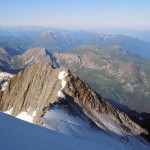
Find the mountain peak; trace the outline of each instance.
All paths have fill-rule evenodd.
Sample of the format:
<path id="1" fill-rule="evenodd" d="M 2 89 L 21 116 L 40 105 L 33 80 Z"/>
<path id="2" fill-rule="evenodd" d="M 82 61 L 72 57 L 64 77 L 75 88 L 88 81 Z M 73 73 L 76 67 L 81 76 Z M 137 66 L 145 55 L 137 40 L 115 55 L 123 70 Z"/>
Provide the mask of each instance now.
<path id="1" fill-rule="evenodd" d="M 137 135 L 144 134 L 148 135 L 148 132 L 129 119 L 129 117 L 103 100 L 100 95 L 99 95 L 93 90 L 77 76 L 69 70 L 65 68 L 60 68 L 54 69 L 48 61 L 44 60 L 22 71 L 12 78 L 9 83 L 5 90 L 1 99 L 2 107 L 2 111 L 11 113 L 10 114 L 21 118 L 25 116 L 28 116 L 29 121 L 38 124 L 42 124 L 41 120 L 41 116 L 43 116 L 45 108 L 49 106 L 49 103 L 53 103 L 61 99 L 66 99 L 69 103 L 73 101 L 77 105 L 79 110 L 83 109 L 84 114 L 90 119 L 94 120 L 95 123 L 98 127 L 110 132 L 110 131 L 119 134 L 131 134 Z M 117 126 L 117 130 L 113 130 L 112 126 Z M 111 127 L 107 125 L 111 123 Z"/>
<path id="2" fill-rule="evenodd" d="M 27 112 L 31 114 L 35 111 L 39 112 L 36 114 L 35 121 L 32 122 L 40 122 L 40 117 L 42 114 L 42 109 L 48 105 L 49 101 L 53 102 L 56 101 L 57 95 L 57 91 L 59 91 L 61 84 L 58 79 L 58 76 L 59 72 L 63 69 L 59 69 L 59 68 L 55 70 L 48 60 L 44 60 L 20 72 L 10 80 L 9 84 L 6 88 L 3 95 L 3 111 L 13 108 L 12 111 L 12 115 L 16 116 L 20 113 L 23 112 Z"/>
<path id="3" fill-rule="evenodd" d="M 58 67 L 59 66 L 54 56 L 46 49 L 42 47 L 35 47 L 37 48 L 32 48 L 28 50 L 21 55 L 14 57 L 13 60 L 14 63 L 12 63 L 14 68 L 21 69 L 19 68 L 24 68 L 28 66 L 32 66 L 31 65 L 36 63 L 44 59 L 47 59 L 54 67 Z"/>

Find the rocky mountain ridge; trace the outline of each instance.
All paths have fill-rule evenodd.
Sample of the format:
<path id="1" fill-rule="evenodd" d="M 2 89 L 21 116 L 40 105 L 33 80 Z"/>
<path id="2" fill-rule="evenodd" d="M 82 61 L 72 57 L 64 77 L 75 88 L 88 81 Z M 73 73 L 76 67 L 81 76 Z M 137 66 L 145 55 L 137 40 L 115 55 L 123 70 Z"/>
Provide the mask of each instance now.
<path id="1" fill-rule="evenodd" d="M 145 111 L 149 113 L 149 105 L 150 107 L 149 99 L 150 91 L 149 93 L 150 88 L 149 84 L 150 80 L 149 72 L 150 72 L 149 66 L 149 62 L 145 60 L 136 58 L 116 44 L 108 47 L 104 47 L 89 45 L 82 45 L 74 48 L 67 53 L 51 53 L 46 49 L 42 47 L 31 48 L 22 54 L 17 56 L 12 57 L 7 68 L 13 72 L 11 73 L 15 73 L 22 69 L 30 66 L 33 64 L 38 62 L 43 59 L 47 59 L 50 62 L 56 67 L 63 66 L 68 68 L 72 71 L 76 73 L 80 78 L 86 82 L 98 93 L 103 97 L 107 98 L 112 99 L 121 104 L 126 105 L 131 109 L 141 112 Z"/>
<path id="2" fill-rule="evenodd" d="M 23 54 L 13 57 L 11 61 L 12 61 L 12 67 L 15 69 L 22 69 L 26 67 L 31 66 L 31 65 L 36 63 L 42 60 L 43 59 L 47 59 L 54 67 L 58 67 L 59 65 L 55 59 L 55 57 L 53 57 L 52 53 L 49 52 L 49 51 L 42 47 L 34 47 L 36 48 L 32 48 L 23 53 Z"/>
<path id="3" fill-rule="evenodd" d="M 36 28 L 29 31 L 25 29 L 21 29 L 13 31 L 13 28 L 8 31 L 6 30 L 1 32 L 0 41 L 1 44 L 10 47 L 14 47 L 19 46 L 24 50 L 31 49 L 29 48 L 36 47 L 44 47 L 50 51 L 57 52 L 57 51 L 61 52 L 65 52 L 74 47 L 81 45 L 87 44 L 100 46 L 104 46 L 119 45 L 124 49 L 125 49 L 129 52 L 133 53 L 148 59 L 150 58 L 149 47 L 150 47 L 150 43 L 148 42 L 143 41 L 137 38 L 135 38 L 118 34 L 119 35 L 100 34 L 84 31 L 83 30 L 77 31 L 71 31 L 67 30 L 55 29 L 40 28 L 38 29 Z M 4 33 L 6 32 L 7 34 Z"/>
<path id="4" fill-rule="evenodd" d="M 8 113 L 14 116 L 20 117 L 20 118 L 26 115 L 31 118 L 31 122 L 42 125 L 41 117 L 44 113 L 45 108 L 49 106 L 49 103 L 53 103 L 59 100 L 57 98 L 65 99 L 72 105 L 75 103 L 83 112 L 89 119 L 93 120 L 98 127 L 103 129 L 108 132 L 112 132 L 117 134 L 138 135 L 148 135 L 147 131 L 129 119 L 129 117 L 103 100 L 100 95 L 99 95 L 86 84 L 82 81 L 74 74 L 65 68 L 61 68 L 55 69 L 51 66 L 49 62 L 46 61 L 42 61 L 22 71 L 12 78 L 9 83 L 2 95 L 0 100 L 1 104 L 1 111 Z M 116 130 L 113 129 L 116 128 Z"/>

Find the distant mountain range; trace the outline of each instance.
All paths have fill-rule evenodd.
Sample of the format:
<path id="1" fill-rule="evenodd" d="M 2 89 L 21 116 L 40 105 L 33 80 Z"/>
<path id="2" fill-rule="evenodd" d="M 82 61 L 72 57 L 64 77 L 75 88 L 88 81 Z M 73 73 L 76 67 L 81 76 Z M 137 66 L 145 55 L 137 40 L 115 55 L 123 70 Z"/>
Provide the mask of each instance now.
<path id="1" fill-rule="evenodd" d="M 120 46 L 125 50 L 133 54 L 138 55 L 145 58 L 150 59 L 150 43 L 148 42 L 143 41 L 137 38 L 135 38 L 128 36 L 120 35 L 115 35 L 99 34 L 83 31 L 73 31 L 56 29 L 40 28 L 22 28 L 18 29 L 10 28 L 11 29 L 3 30 L 5 29 L 0 29 L 0 44 L 1 46 L 5 45 L 8 47 L 16 47 L 18 46 L 24 50 L 35 47 L 44 47 L 50 51 L 52 51 L 65 52 L 74 47 L 81 45 L 90 44 L 90 45 L 105 46 L 118 45 Z"/>

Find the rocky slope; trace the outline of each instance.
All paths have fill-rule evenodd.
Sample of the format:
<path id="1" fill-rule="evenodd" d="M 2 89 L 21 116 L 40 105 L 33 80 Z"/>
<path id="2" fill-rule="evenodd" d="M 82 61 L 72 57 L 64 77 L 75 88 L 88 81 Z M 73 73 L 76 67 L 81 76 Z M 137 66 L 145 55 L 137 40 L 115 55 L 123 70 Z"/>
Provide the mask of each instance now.
<path id="1" fill-rule="evenodd" d="M 20 48 L 16 47 L 12 48 L 4 46 L 2 47 L 1 45 L 0 52 L 0 71 L 4 71 L 8 72 L 12 71 L 11 65 L 11 61 L 12 57 L 15 57 L 13 56 L 18 55 L 22 53 L 23 52 Z"/>
<path id="2" fill-rule="evenodd" d="M 12 78 L 1 96 L 0 102 L 1 104 L 1 111 L 5 112 L 17 117 L 37 124 L 42 125 L 42 120 L 41 118 L 45 113 L 46 108 L 50 108 L 50 103 L 54 103 L 60 99 L 65 99 L 73 109 L 75 109 L 78 114 L 84 114 L 84 116 L 93 122 L 97 127 L 102 129 L 108 132 L 111 132 L 120 135 L 137 135 L 135 136 L 141 135 L 148 136 L 148 132 L 144 129 L 135 123 L 125 114 L 112 106 L 108 103 L 103 100 L 100 96 L 78 77 L 66 68 L 60 68 L 54 69 L 50 64 L 50 63 L 45 60 L 34 65 L 22 71 L 16 75 Z"/>
<path id="3" fill-rule="evenodd" d="M 38 47 L 36 47 L 34 48 L 29 49 L 21 55 L 19 55 L 15 57 L 12 58 L 12 65 L 13 69 L 21 69 L 31 65 L 40 61 L 43 59 L 45 59 L 49 60 L 52 65 L 56 67 L 60 66 L 56 63 L 55 57 L 53 57 L 52 53 L 51 53 L 44 48 Z"/>
<path id="4" fill-rule="evenodd" d="M 9 66 L 9 61 L 10 63 L 11 58 L 10 54 L 5 51 L 5 49 L 1 48 L 0 49 L 0 68 Z"/>

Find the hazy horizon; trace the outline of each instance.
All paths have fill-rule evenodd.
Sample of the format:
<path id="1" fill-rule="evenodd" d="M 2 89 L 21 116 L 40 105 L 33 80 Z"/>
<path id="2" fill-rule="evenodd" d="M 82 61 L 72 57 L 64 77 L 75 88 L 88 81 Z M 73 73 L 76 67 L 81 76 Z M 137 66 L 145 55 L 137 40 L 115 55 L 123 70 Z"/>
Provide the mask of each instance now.
<path id="1" fill-rule="evenodd" d="M 1 19 L 0 26 L 14 26 L 12 27 L 19 26 L 38 26 L 56 28 L 63 28 L 84 29 L 107 28 L 116 28 L 139 29 L 150 29 L 150 10 L 149 8 L 150 4 L 150 0 L 128 0 L 124 1 L 116 0 L 107 0 L 103 1 L 99 0 L 81 0 L 83 1 L 78 0 L 74 1 L 64 0 L 54 0 L 56 1 L 48 0 L 34 0 L 28 1 L 24 0 L 18 1 L 20 0 L 0 0 L 1 3 L 0 8 L 0 17 Z"/>

